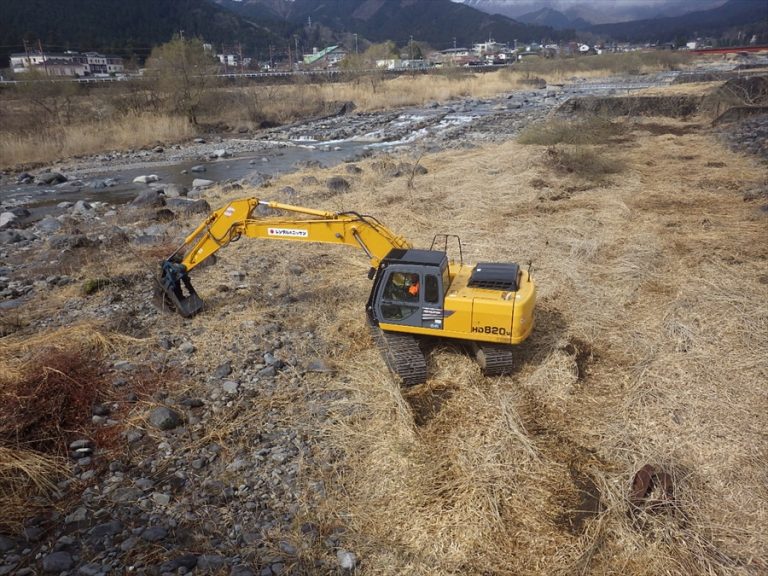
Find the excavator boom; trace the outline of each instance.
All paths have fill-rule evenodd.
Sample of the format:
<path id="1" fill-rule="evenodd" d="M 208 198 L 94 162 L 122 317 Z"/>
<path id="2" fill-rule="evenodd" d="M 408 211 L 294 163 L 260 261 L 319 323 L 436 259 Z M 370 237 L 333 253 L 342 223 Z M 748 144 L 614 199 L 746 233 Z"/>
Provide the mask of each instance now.
<path id="1" fill-rule="evenodd" d="M 392 249 L 407 249 L 412 247 L 407 240 L 395 234 L 373 217 L 352 212 L 339 213 L 312 209 L 253 198 L 234 200 L 213 212 L 189 235 L 173 255 L 162 263 L 158 294 L 164 302 L 186 317 L 192 316 L 202 309 L 203 303 L 192 286 L 188 273 L 231 242 L 243 236 L 254 238 L 268 238 L 292 241 L 343 244 L 361 248 L 368 258 L 372 269 L 377 269 L 381 262 Z M 274 215 L 255 217 L 258 210 L 288 212 L 298 217 L 282 217 Z M 184 295 L 182 287 L 187 289 L 188 295 Z"/>

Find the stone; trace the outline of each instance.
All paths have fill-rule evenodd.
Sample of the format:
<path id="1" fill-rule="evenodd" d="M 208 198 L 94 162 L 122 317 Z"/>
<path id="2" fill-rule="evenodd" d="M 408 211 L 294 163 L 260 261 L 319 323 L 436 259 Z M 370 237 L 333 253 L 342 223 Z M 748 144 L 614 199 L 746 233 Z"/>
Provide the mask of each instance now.
<path id="1" fill-rule="evenodd" d="M 222 383 L 221 387 L 224 392 L 233 395 L 238 393 L 239 387 L 239 382 L 232 380 L 226 380 Z"/>
<path id="2" fill-rule="evenodd" d="M 131 203 L 132 206 L 147 208 L 156 208 L 165 206 L 166 202 L 160 190 L 150 189 L 141 192 Z"/>
<path id="3" fill-rule="evenodd" d="M 348 174 L 353 175 L 357 175 L 362 173 L 364 171 L 360 167 L 354 164 L 350 164 L 345 167 L 345 170 Z"/>
<path id="4" fill-rule="evenodd" d="M 44 557 L 42 563 L 43 571 L 49 573 L 57 573 L 69 570 L 74 566 L 74 561 L 70 553 L 63 551 L 54 552 Z"/>
<path id="5" fill-rule="evenodd" d="M 78 574 L 82 574 L 84 576 L 98 576 L 106 572 L 106 571 L 102 565 L 94 563 L 88 563 L 79 567 Z"/>
<path id="6" fill-rule="evenodd" d="M 216 572 L 222 569 L 226 563 L 226 559 L 222 556 L 216 555 L 202 554 L 197 559 L 196 570 L 203 572 Z"/>
<path id="7" fill-rule="evenodd" d="M 228 150 L 224 149 L 217 149 L 212 152 L 211 156 L 217 158 L 224 158 L 229 157 L 232 155 Z"/>
<path id="8" fill-rule="evenodd" d="M 183 424 L 183 416 L 176 411 L 164 406 L 154 408 L 149 414 L 149 421 L 153 426 L 161 430 L 171 430 Z"/>
<path id="9" fill-rule="evenodd" d="M 62 227 L 62 222 L 51 216 L 47 216 L 35 224 L 35 227 L 38 231 L 46 233 L 53 233 L 59 231 Z"/>
<path id="10" fill-rule="evenodd" d="M 109 522 L 96 525 L 90 530 L 89 535 L 96 540 L 107 536 L 114 536 L 118 534 L 123 530 L 123 526 L 120 520 L 115 519 Z"/>
<path id="11" fill-rule="evenodd" d="M 357 559 L 354 553 L 339 549 L 336 554 L 338 563 L 341 569 L 351 571 L 355 569 L 357 563 Z"/>
<path id="12" fill-rule="evenodd" d="M 91 448 L 93 445 L 92 441 L 88 439 L 79 439 L 74 441 L 69 444 L 69 448 L 72 450 L 78 450 L 84 448 Z"/>
<path id="13" fill-rule="evenodd" d="M 351 186 L 349 182 L 344 178 L 340 176 L 334 176 L 326 181 L 326 184 L 330 192 L 341 193 L 348 192 Z"/>
<path id="14" fill-rule="evenodd" d="M 4 553 L 8 552 L 16 547 L 15 542 L 6 536 L 0 535 L 0 553 Z"/>
<path id="15" fill-rule="evenodd" d="M 167 494 L 156 492 L 152 494 L 152 498 L 155 503 L 161 506 L 166 506 L 170 503 L 171 497 Z"/>
<path id="16" fill-rule="evenodd" d="M 166 198 L 166 199 L 171 198 L 186 197 L 188 193 L 188 189 L 184 186 L 176 184 L 171 183 L 163 186 L 162 191 Z"/>
<path id="17" fill-rule="evenodd" d="M 203 165 L 196 165 L 192 167 L 191 167 L 190 171 L 194 173 L 202 173 L 207 171 L 207 168 Z"/>
<path id="18" fill-rule="evenodd" d="M 168 534 L 168 530 L 160 526 L 154 526 L 145 529 L 141 534 L 142 539 L 148 542 L 157 542 L 166 538 Z"/>
<path id="19" fill-rule="evenodd" d="M 50 185 L 62 183 L 68 181 L 67 177 L 57 172 L 49 172 L 47 173 L 39 174 L 36 178 L 38 185 Z"/>
<path id="20" fill-rule="evenodd" d="M 237 565 L 239 566 L 233 566 L 230 572 L 230 576 L 255 576 L 255 573 L 249 568 L 245 566 Z"/>
<path id="21" fill-rule="evenodd" d="M 192 342 L 186 341 L 179 346 L 179 351 L 185 354 L 190 354 L 194 353 L 196 349 L 194 345 Z"/>
<path id="22" fill-rule="evenodd" d="M 137 177 L 133 179 L 133 183 L 148 184 L 154 182 L 160 181 L 159 176 L 152 174 L 150 175 L 142 175 Z"/>
<path id="23" fill-rule="evenodd" d="M 15 223 L 19 220 L 18 216 L 12 212 L 4 212 L 0 214 L 0 229 L 5 228 Z"/>
<path id="24" fill-rule="evenodd" d="M 0 245 L 7 244 L 15 244 L 23 241 L 24 237 L 15 230 L 0 230 Z"/>
<path id="25" fill-rule="evenodd" d="M 202 199 L 196 200 L 184 198 L 169 198 L 166 202 L 167 207 L 187 215 L 199 214 L 206 215 L 211 212 L 211 208 L 208 202 Z"/>
<path id="26" fill-rule="evenodd" d="M 78 200 L 73 207 L 70 213 L 75 216 L 93 217 L 95 213 L 94 207 L 89 203 L 82 200 Z"/>
<path id="27" fill-rule="evenodd" d="M 120 544 L 120 549 L 125 552 L 127 552 L 131 550 L 139 543 L 139 539 L 135 536 L 131 536 L 125 540 Z"/>
<path id="28" fill-rule="evenodd" d="M 193 140 L 194 143 L 199 144 L 205 144 L 206 142 L 207 141 L 203 138 L 198 137 Z"/>
<path id="29" fill-rule="evenodd" d="M 212 186 L 216 183 L 214 181 L 206 179 L 202 179 L 194 178 L 192 184 L 194 188 L 207 188 Z"/>
<path id="30" fill-rule="evenodd" d="M 231 362 L 227 361 L 218 366 L 212 375 L 217 378 L 224 378 L 232 373 L 232 367 Z"/>

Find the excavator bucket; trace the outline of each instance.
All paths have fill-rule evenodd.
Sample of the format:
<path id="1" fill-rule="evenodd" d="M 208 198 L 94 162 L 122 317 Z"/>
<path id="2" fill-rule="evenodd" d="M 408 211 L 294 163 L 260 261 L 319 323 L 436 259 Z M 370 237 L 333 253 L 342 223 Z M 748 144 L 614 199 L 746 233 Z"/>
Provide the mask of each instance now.
<path id="1" fill-rule="evenodd" d="M 162 263 L 160 278 L 156 281 L 155 302 L 161 309 L 169 308 L 176 310 L 181 316 L 188 318 L 193 316 L 202 310 L 204 304 L 194 289 L 184 266 L 167 260 Z M 185 287 L 187 294 L 183 293 Z"/>

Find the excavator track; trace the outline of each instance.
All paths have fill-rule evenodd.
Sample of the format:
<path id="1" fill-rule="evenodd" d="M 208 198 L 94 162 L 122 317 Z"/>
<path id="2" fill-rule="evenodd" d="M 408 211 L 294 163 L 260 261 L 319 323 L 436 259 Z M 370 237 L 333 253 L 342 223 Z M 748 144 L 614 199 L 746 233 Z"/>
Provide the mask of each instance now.
<path id="1" fill-rule="evenodd" d="M 424 383 L 427 378 L 427 369 L 425 357 L 416 338 L 410 335 L 385 332 L 376 327 L 371 326 L 371 331 L 377 346 L 390 370 L 401 379 L 403 386 L 408 387 Z"/>
<path id="2" fill-rule="evenodd" d="M 511 346 L 485 344 L 475 344 L 475 358 L 485 376 L 496 376 L 512 373 L 515 364 L 515 360 L 513 351 Z"/>

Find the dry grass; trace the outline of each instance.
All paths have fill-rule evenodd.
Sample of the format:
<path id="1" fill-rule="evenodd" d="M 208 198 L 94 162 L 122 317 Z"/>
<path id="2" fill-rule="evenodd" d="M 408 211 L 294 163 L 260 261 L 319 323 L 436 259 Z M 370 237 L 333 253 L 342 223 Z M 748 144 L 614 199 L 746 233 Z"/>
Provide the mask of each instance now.
<path id="1" fill-rule="evenodd" d="M 535 123 L 525 128 L 518 137 L 518 142 L 525 144 L 531 144 L 551 146 L 558 144 L 578 145 L 583 144 L 603 144 L 609 140 L 625 133 L 627 129 L 625 125 L 606 119 L 595 116 L 573 120 L 562 118 L 552 118 L 545 121 Z"/>
<path id="2" fill-rule="evenodd" d="M 129 116 L 97 122 L 50 127 L 34 133 L 23 134 L 0 131 L 0 166 L 28 165 L 50 162 L 56 159 L 78 155 L 95 154 L 111 150 L 121 150 L 141 147 L 156 142 L 172 142 L 187 139 L 196 132 L 183 118 L 155 115 L 129 115 Z"/>
<path id="3" fill-rule="evenodd" d="M 125 337 L 107 337 L 94 326 L 80 325 L 26 336 L 16 335 L 3 338 L 0 350 L 0 510 L 0 530 L 18 531 L 23 521 L 41 510 L 53 506 L 56 495 L 56 482 L 66 473 L 67 444 L 77 436 L 89 437 L 104 433 L 91 430 L 91 412 L 94 404 L 105 399 L 110 387 L 105 380 L 103 362 L 104 354 L 127 341 Z"/>
<path id="4" fill-rule="evenodd" d="M 678 120 L 655 119 L 627 124 L 624 141 L 610 151 L 625 169 L 598 187 L 584 186 L 580 177 L 539 162 L 547 147 L 513 143 L 421 158 L 429 173 L 414 179 L 384 177 L 367 161 L 347 194 L 331 195 L 300 184 L 306 173 L 289 175 L 275 183 L 273 191 L 290 184 L 299 192 L 293 203 L 335 210 L 361 210 L 373 214 L 420 246 L 428 246 L 435 231 L 461 234 L 467 260 L 533 260 L 539 292 L 536 332 L 519 350 L 519 371 L 510 377 L 485 379 L 461 349 L 442 345 L 431 355 L 429 383 L 404 392 L 392 381 L 366 333 L 362 305 L 367 295 L 365 258 L 345 248 L 259 242 L 220 252 L 222 265 L 199 271 L 195 283 L 210 309 L 198 322 L 206 335 L 194 342 L 211 365 L 241 337 L 232 324 L 277 322 L 294 332 L 312 331 L 320 337 L 300 343 L 301 355 L 326 355 L 340 370 L 338 377 L 306 376 L 307 389 L 345 392 L 329 414 L 323 432 L 333 452 L 340 455 L 336 469 L 326 471 L 327 500 L 321 509 L 307 496 L 304 518 L 323 526 L 346 526 L 343 545 L 359 554 L 361 574 L 734 574 L 753 575 L 768 570 L 768 500 L 764 421 L 768 367 L 768 287 L 763 280 L 768 232 L 764 213 L 742 199 L 741 191 L 766 182 L 765 167 L 725 150 L 713 138 Z M 635 510 L 628 500 L 633 474 L 647 462 L 664 468 L 673 477 L 675 500 L 655 511 Z M 248 270 L 248 289 L 222 295 L 214 289 L 232 268 Z M 287 268 L 297 263 L 312 271 L 296 277 Z M 339 172 L 333 169 L 313 172 L 320 182 Z M 279 304 L 283 293 L 298 297 L 288 308 Z M 216 205 L 232 193 L 214 192 Z M 341 273 L 346 297 L 338 298 Z"/>
<path id="5" fill-rule="evenodd" d="M 485 379 L 459 350 L 441 349 L 433 356 L 429 383 L 403 394 L 392 381 L 364 333 L 362 306 L 368 289 L 360 256 L 340 248 L 260 244 L 224 252 L 224 267 L 201 271 L 196 284 L 212 306 L 204 321 L 211 354 L 231 337 L 231 323 L 218 315 L 242 312 L 255 319 L 277 318 L 290 329 L 317 331 L 342 372 L 338 378 L 310 380 L 310 385 L 345 390 L 350 397 L 337 403 L 324 432 L 343 458 L 326 485 L 332 487 L 325 524 L 346 524 L 345 546 L 359 553 L 363 574 L 699 574 L 756 574 L 765 571 L 768 559 L 765 446 L 762 422 L 766 407 L 768 288 L 759 280 L 768 238 L 764 216 L 738 193 L 766 179 L 764 168 L 728 152 L 703 133 L 683 133 L 675 121 L 667 134 L 640 129 L 615 153 L 628 165 L 620 180 L 554 203 L 529 183 L 542 180 L 554 192 L 574 186 L 573 174 L 552 173 L 537 161 L 541 149 L 513 144 L 423 158 L 428 171 L 409 189 L 404 178 L 382 179 L 367 163 L 348 194 L 324 198 L 300 186 L 300 175 L 288 176 L 275 185 L 291 184 L 300 191 L 297 203 L 333 209 L 365 209 L 424 247 L 437 230 L 460 233 L 469 259 L 534 260 L 540 293 L 537 333 L 520 350 L 520 371 L 509 378 Z M 664 467 L 674 478 L 675 503 L 658 512 L 632 511 L 627 497 L 634 472 L 647 462 Z M 274 281 L 253 270 L 253 292 L 218 297 L 212 289 L 228 268 L 248 267 L 256 258 Z M 285 267 L 298 262 L 313 268 L 313 279 L 290 279 L 292 293 L 307 291 L 289 311 L 274 305 L 274 292 L 289 275 Z M 333 285 L 342 269 L 348 297 L 340 303 Z M 335 171 L 316 172 L 321 182 Z"/>

